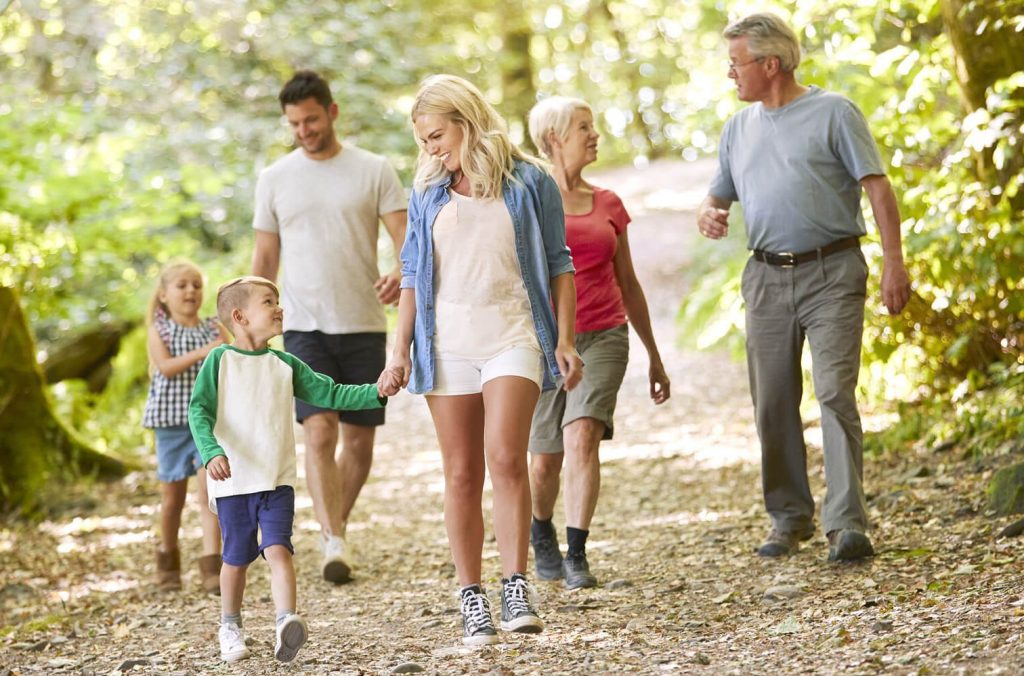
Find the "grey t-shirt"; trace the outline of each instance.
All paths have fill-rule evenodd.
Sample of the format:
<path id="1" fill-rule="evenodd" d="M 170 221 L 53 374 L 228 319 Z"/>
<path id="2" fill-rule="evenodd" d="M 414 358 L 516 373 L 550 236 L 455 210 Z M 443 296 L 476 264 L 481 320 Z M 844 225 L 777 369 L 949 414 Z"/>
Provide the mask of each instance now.
<path id="1" fill-rule="evenodd" d="M 262 171 L 257 182 L 253 228 L 279 234 L 281 245 L 281 287 L 285 329 L 340 334 L 386 331 L 384 308 L 377 300 L 373 285 L 378 278 L 377 250 L 380 215 L 407 209 L 406 196 L 396 173 L 385 158 L 346 143 L 340 153 L 327 160 L 311 160 L 300 147 Z"/>
<path id="2" fill-rule="evenodd" d="M 718 167 L 708 193 L 717 198 L 741 202 L 748 234 L 748 248 L 777 252 L 805 252 L 846 237 L 864 235 L 866 230 L 860 206 L 861 189 L 859 181 L 866 176 L 884 174 L 879 152 L 862 113 L 848 98 L 812 86 L 805 94 L 779 109 L 766 109 L 760 102 L 749 106 L 727 120 L 720 142 Z"/>

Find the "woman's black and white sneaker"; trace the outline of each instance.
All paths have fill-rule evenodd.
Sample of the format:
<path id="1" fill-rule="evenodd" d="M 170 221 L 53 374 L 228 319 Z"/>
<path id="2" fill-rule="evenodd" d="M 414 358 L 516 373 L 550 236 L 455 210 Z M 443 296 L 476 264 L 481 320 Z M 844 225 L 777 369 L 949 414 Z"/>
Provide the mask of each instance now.
<path id="1" fill-rule="evenodd" d="M 464 587 L 460 590 L 460 600 L 464 629 L 463 644 L 471 646 L 487 645 L 497 643 L 498 638 L 492 622 L 489 601 L 479 585 L 475 584 Z"/>
<path id="2" fill-rule="evenodd" d="M 506 631 L 524 633 L 538 633 L 543 630 L 544 624 L 537 614 L 532 605 L 531 598 L 533 591 L 522 573 L 515 573 L 510 578 L 502 580 L 501 630 Z"/>

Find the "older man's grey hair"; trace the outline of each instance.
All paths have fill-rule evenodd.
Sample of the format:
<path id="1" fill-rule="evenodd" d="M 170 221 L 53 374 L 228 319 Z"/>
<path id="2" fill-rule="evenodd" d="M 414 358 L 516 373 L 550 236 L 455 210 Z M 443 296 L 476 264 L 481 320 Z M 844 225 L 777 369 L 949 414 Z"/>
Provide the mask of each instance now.
<path id="1" fill-rule="evenodd" d="M 746 36 L 748 50 L 752 57 L 757 58 L 775 56 L 779 58 L 781 70 L 789 72 L 795 70 L 800 62 L 800 48 L 798 38 L 790 26 L 777 15 L 770 13 L 756 13 L 730 24 L 723 33 L 725 38 L 732 39 Z"/>

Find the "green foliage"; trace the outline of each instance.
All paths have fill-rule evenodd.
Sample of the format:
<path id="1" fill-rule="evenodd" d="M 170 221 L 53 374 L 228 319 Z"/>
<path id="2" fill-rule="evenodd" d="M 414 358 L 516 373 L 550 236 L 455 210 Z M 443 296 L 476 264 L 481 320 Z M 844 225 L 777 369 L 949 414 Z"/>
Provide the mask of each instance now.
<path id="1" fill-rule="evenodd" d="M 1024 366 L 1005 367 L 997 364 L 993 370 L 984 389 L 961 393 L 951 399 L 937 398 L 897 404 L 898 422 L 881 432 L 865 436 L 865 449 L 869 454 L 900 450 L 913 446 L 928 448 L 943 446 L 957 446 L 964 454 L 981 457 L 998 453 L 1019 451 L 1021 441 L 1024 437 Z"/>

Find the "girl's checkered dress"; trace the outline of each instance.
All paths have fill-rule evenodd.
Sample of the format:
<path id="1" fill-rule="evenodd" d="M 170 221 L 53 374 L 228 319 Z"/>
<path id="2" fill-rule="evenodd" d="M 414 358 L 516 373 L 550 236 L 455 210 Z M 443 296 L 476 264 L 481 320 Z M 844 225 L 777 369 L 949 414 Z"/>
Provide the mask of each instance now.
<path id="1" fill-rule="evenodd" d="M 181 373 L 171 378 L 167 378 L 157 370 L 154 371 L 143 417 L 143 426 L 147 428 L 182 426 L 188 425 L 188 408 L 194 384 L 203 360 L 199 360 Z M 178 324 L 159 312 L 154 319 L 154 326 L 173 358 L 201 347 L 220 336 L 220 332 L 215 318 L 208 318 L 195 327 L 186 327 Z"/>

